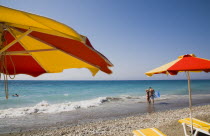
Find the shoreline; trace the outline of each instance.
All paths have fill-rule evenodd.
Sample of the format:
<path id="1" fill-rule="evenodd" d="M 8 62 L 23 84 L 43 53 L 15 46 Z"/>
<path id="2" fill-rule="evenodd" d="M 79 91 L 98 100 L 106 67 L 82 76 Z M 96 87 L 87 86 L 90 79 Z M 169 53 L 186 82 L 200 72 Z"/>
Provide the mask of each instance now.
<path id="1" fill-rule="evenodd" d="M 1 118 L 0 127 L 0 136 L 31 135 L 48 135 L 60 135 L 64 134 L 73 135 L 118 135 L 118 134 L 111 131 L 116 130 L 123 131 L 119 135 L 123 135 L 123 133 L 129 136 L 132 132 L 132 130 L 127 130 L 126 125 L 133 129 L 138 129 L 148 127 L 157 127 L 152 125 L 159 120 L 159 113 L 162 113 L 167 115 L 162 117 L 162 121 L 155 125 L 160 126 L 163 121 L 169 118 L 173 120 L 170 115 L 177 110 L 181 110 L 185 108 L 186 113 L 189 114 L 188 108 L 188 96 L 180 95 L 181 96 L 175 95 L 168 98 L 160 99 L 156 99 L 155 104 L 149 104 L 144 101 L 140 99 L 127 99 L 126 101 L 122 99 L 118 100 L 114 100 L 109 102 L 106 102 L 99 106 L 87 108 L 82 108 L 75 110 L 71 111 L 52 114 L 48 114 L 36 113 L 20 117 L 10 118 Z M 193 107 L 205 105 L 209 106 L 210 110 L 210 102 L 209 95 L 193 95 Z M 138 122 L 134 123 L 134 124 L 130 122 L 135 122 L 134 119 L 138 120 L 142 123 L 140 125 Z M 124 127 L 125 132 L 118 127 L 120 126 Z M 171 114 L 166 114 L 169 111 Z M 175 124 L 176 127 L 180 125 Z M 126 120 L 132 120 L 129 122 Z M 163 118 L 167 116 L 168 118 Z M 102 122 L 107 122 L 105 124 Z M 146 125 L 148 123 L 151 125 Z M 170 124 L 165 125 L 169 126 Z M 108 128 L 105 126 L 109 126 Z M 102 128 L 106 128 L 105 130 Z M 136 128 L 133 127 L 136 126 Z"/>
<path id="2" fill-rule="evenodd" d="M 159 129 L 168 136 L 183 135 L 183 130 L 182 125 L 178 123 L 178 119 L 189 117 L 189 109 L 187 108 L 183 108 L 181 109 L 171 110 L 149 113 L 144 114 L 140 115 L 130 116 L 121 118 L 102 121 L 91 122 L 82 124 L 72 125 L 74 126 L 55 127 L 43 128 L 45 129 L 32 130 L 24 132 L 1 134 L 0 135 L 1 136 L 20 136 L 22 135 L 27 136 L 31 135 L 36 136 L 50 136 L 59 135 L 57 136 L 63 135 L 65 136 L 70 135 L 74 136 L 81 135 L 110 135 L 116 136 L 120 135 L 127 136 L 133 136 L 132 131 L 136 129 L 141 129 L 151 127 L 155 127 Z M 193 110 L 193 117 L 209 122 L 210 122 L 210 105 L 206 105 L 202 106 L 194 106 L 192 110 Z"/>
<path id="3" fill-rule="evenodd" d="M 166 129 L 169 125 L 176 130 L 181 130 L 179 135 L 183 135 L 182 125 L 178 123 L 178 119 L 188 117 L 189 113 L 188 105 L 188 96 L 182 96 L 176 97 L 172 97 L 169 99 L 156 100 L 154 105 L 152 104 L 148 104 L 138 99 L 129 99 L 129 101 L 114 101 L 105 103 L 97 107 L 93 107 L 85 109 L 81 108 L 73 111 L 57 113 L 55 114 L 33 114 L 22 117 L 12 118 L 2 118 L 0 124 L 0 136 L 23 136 L 35 135 L 39 136 L 44 135 L 52 136 L 57 135 L 68 135 L 72 136 L 83 135 L 123 135 L 127 136 L 132 135 L 132 131 L 136 129 L 140 129 L 150 127 L 156 127 L 165 133 L 170 136 L 171 131 L 168 133 Z M 203 119 L 205 121 L 210 118 L 210 102 L 209 95 L 193 95 L 193 117 L 198 116 L 201 120 L 203 115 L 207 117 Z M 172 136 L 175 136 L 177 132 L 174 132 Z"/>
<path id="4" fill-rule="evenodd" d="M 68 127 L 72 127 L 80 125 L 89 124 L 96 122 L 101 122 L 110 120 L 114 120 L 121 119 L 133 116 L 138 116 L 155 113 L 162 112 L 169 110 L 173 110 L 182 109 L 188 107 L 188 96 L 174 96 L 169 98 L 156 100 L 154 105 L 152 104 L 147 104 L 144 100 L 144 102 L 140 99 L 128 99 L 128 101 L 121 100 L 117 101 L 106 102 L 99 106 L 95 107 L 86 108 L 82 108 L 72 111 L 58 113 L 52 114 L 46 114 L 36 113 L 20 117 L 10 118 L 1 118 L 0 127 L 0 134 L 15 133 L 40 130 L 41 129 L 45 130 L 50 129 L 56 129 Z M 200 106 L 210 104 L 209 95 L 193 95 L 193 106 Z"/>

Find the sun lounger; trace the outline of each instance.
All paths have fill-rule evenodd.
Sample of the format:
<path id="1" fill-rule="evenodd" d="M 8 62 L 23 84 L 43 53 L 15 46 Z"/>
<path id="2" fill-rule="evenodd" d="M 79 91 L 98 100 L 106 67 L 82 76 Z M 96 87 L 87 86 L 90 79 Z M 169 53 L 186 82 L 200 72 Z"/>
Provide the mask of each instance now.
<path id="1" fill-rule="evenodd" d="M 145 129 L 135 130 L 133 131 L 134 135 L 135 136 L 167 136 L 164 134 L 159 130 L 155 128 L 147 128 Z"/>
<path id="2" fill-rule="evenodd" d="M 202 133 L 208 135 L 210 135 L 210 123 L 205 122 L 197 119 L 193 118 L 193 128 L 195 131 L 193 136 L 197 136 L 197 134 L 201 132 Z M 185 135 L 186 136 L 190 136 L 188 135 L 187 135 L 186 126 L 191 127 L 190 118 L 184 118 L 186 119 L 182 119 L 178 121 L 180 123 L 184 126 L 183 127 Z"/>

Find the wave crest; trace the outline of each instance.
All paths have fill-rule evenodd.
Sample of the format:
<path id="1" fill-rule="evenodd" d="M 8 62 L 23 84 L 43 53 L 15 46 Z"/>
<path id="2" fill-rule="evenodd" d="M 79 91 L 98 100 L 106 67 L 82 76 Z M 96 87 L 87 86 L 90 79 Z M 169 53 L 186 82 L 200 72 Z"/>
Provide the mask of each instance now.
<path id="1" fill-rule="evenodd" d="M 94 99 L 81 101 L 75 102 L 71 102 L 55 104 L 50 104 L 46 101 L 43 101 L 39 103 L 32 107 L 14 108 L 0 110 L 0 118 L 10 118 L 23 116 L 32 114 L 49 113 L 58 113 L 68 111 L 70 111 L 82 108 L 87 108 L 100 106 L 102 104 L 108 102 L 128 101 L 137 102 L 145 102 L 146 98 L 145 96 L 139 96 L 121 95 L 123 96 L 115 97 L 99 97 Z M 166 99 L 166 97 L 161 96 L 161 99 L 158 98 L 159 100 L 164 99 Z"/>
<path id="2" fill-rule="evenodd" d="M 13 108 L 2 110 L 0 110 L 0 118 L 14 117 L 18 117 L 32 114 L 43 113 L 58 113 L 66 111 L 70 111 L 81 108 L 85 108 L 94 107 L 98 106 L 107 101 L 107 98 L 105 97 L 101 97 L 94 99 L 90 100 L 86 100 L 77 102 L 72 102 L 56 104 L 50 104 L 46 101 L 43 101 L 39 103 L 32 107 L 17 108 Z"/>

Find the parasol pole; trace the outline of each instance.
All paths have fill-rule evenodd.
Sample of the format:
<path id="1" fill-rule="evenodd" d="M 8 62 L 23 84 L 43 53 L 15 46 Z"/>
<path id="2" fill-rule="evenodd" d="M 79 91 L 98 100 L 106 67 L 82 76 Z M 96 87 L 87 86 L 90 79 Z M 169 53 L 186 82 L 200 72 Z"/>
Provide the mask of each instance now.
<path id="1" fill-rule="evenodd" d="M 192 113 L 192 97 L 191 93 L 190 80 L 190 75 L 189 71 L 186 71 L 187 76 L 188 80 L 188 88 L 189 98 L 189 102 L 190 116 L 191 130 L 191 135 L 193 135 L 193 126 Z"/>

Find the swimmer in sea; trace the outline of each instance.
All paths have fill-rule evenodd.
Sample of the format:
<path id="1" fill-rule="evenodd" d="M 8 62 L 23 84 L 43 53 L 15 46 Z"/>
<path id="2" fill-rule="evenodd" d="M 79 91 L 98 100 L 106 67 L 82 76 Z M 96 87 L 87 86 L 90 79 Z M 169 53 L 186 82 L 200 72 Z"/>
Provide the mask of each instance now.
<path id="1" fill-rule="evenodd" d="M 19 97 L 19 95 L 18 94 L 14 94 L 11 96 L 15 97 Z"/>

